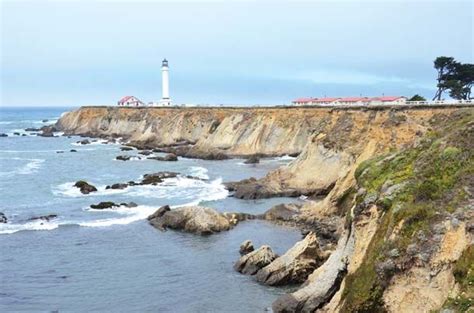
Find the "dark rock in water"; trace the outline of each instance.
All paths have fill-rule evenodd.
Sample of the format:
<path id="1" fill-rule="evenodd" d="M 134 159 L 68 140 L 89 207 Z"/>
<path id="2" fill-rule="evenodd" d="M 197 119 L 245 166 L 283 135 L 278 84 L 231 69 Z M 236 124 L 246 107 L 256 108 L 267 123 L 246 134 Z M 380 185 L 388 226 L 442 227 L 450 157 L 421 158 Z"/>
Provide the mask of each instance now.
<path id="1" fill-rule="evenodd" d="M 77 181 L 74 186 L 80 189 L 81 193 L 85 194 L 89 194 L 91 192 L 96 192 L 97 190 L 95 186 L 91 185 L 85 181 Z"/>
<path id="2" fill-rule="evenodd" d="M 57 218 L 57 214 L 50 214 L 48 215 L 38 216 L 32 217 L 28 219 L 29 221 L 40 220 L 46 221 L 48 222 L 52 219 Z"/>
<path id="3" fill-rule="evenodd" d="M 93 209 L 106 209 L 115 207 L 119 207 L 119 205 L 113 202 L 109 201 L 104 201 L 106 202 L 101 202 L 97 204 L 93 204 L 89 206 Z"/>
<path id="4" fill-rule="evenodd" d="M 0 223 L 7 223 L 8 221 L 7 217 L 6 216 L 3 212 L 0 212 Z"/>
<path id="5" fill-rule="evenodd" d="M 252 241 L 248 240 L 246 240 L 240 245 L 239 252 L 242 256 L 247 254 L 253 251 L 254 251 L 254 247 Z"/>
<path id="6" fill-rule="evenodd" d="M 124 183 L 117 183 L 115 184 L 114 184 L 110 186 L 106 186 L 106 189 L 124 189 L 128 187 L 128 184 Z"/>
<path id="7" fill-rule="evenodd" d="M 275 197 L 298 197 L 303 193 L 300 191 L 295 189 L 275 190 L 271 187 L 259 181 L 252 177 L 251 178 L 236 182 L 228 182 L 224 183 L 227 190 L 234 192 L 232 196 L 241 199 L 249 200 L 250 199 L 261 199 Z"/>
<path id="8" fill-rule="evenodd" d="M 121 156 L 117 156 L 116 159 L 116 160 L 127 161 L 131 159 L 132 157 L 133 156 L 123 155 L 119 155 Z"/>
<path id="9" fill-rule="evenodd" d="M 88 139 L 84 139 L 84 140 L 77 141 L 76 143 L 83 145 L 91 144 L 91 143 Z"/>
<path id="10" fill-rule="evenodd" d="M 260 157 L 259 159 L 258 155 L 254 155 L 250 156 L 246 161 L 243 162 L 246 164 L 256 164 L 260 162 Z"/>
<path id="11" fill-rule="evenodd" d="M 8 137 L 8 134 L 2 133 L 0 133 L 0 137 Z"/>
<path id="12" fill-rule="evenodd" d="M 222 231 L 229 230 L 232 226 L 228 219 L 214 209 L 196 206 L 191 206 L 189 207 L 182 207 L 178 209 L 172 210 L 163 209 L 162 212 L 158 212 L 159 210 L 149 217 L 149 223 L 156 228 L 161 229 L 172 228 L 170 229 L 180 230 L 201 235 L 208 235 Z M 156 214 L 156 218 L 152 216 Z"/>
<path id="13" fill-rule="evenodd" d="M 178 159 L 176 155 L 172 153 L 170 153 L 163 157 L 157 156 L 152 157 L 148 157 L 148 159 L 151 159 L 161 161 L 178 161 Z"/>
<path id="14" fill-rule="evenodd" d="M 288 156 L 293 157 L 298 157 L 300 154 L 300 152 L 294 152 L 296 153 L 292 153 L 288 154 Z"/>
<path id="15" fill-rule="evenodd" d="M 64 153 L 64 151 L 60 150 L 61 151 L 56 151 L 56 153 Z"/>
<path id="16" fill-rule="evenodd" d="M 23 134 L 20 136 L 27 136 L 27 134 Z"/>
<path id="17" fill-rule="evenodd" d="M 43 119 L 42 122 L 45 123 L 49 121 L 48 119 Z"/>
<path id="18" fill-rule="evenodd" d="M 257 273 L 257 272 L 271 263 L 278 257 L 272 250 L 269 246 L 265 245 L 254 251 L 244 255 L 234 264 L 234 269 L 239 272 L 243 274 L 249 275 L 253 275 Z"/>
<path id="19" fill-rule="evenodd" d="M 164 171 L 165 172 L 160 172 L 149 174 L 145 174 L 142 179 L 141 184 L 144 185 L 150 184 L 155 185 L 162 182 L 163 180 L 164 179 L 177 177 L 178 173 L 174 172 Z"/>
<path id="20" fill-rule="evenodd" d="M 77 150 L 73 149 L 71 149 L 70 152 L 77 152 Z"/>
<path id="21" fill-rule="evenodd" d="M 124 146 L 119 148 L 121 149 L 119 150 L 124 151 L 131 151 L 134 149 L 132 147 Z"/>
<path id="22" fill-rule="evenodd" d="M 47 137 L 54 137 L 54 132 L 58 131 L 57 130 L 54 126 L 44 126 L 40 128 L 41 132 L 38 136 Z"/>
<path id="23" fill-rule="evenodd" d="M 22 135 L 18 132 L 14 132 L 13 135 L 18 136 Z"/>
<path id="24" fill-rule="evenodd" d="M 38 132 L 41 130 L 38 128 L 26 128 L 25 131 L 32 132 Z"/>
<path id="25" fill-rule="evenodd" d="M 291 204 L 281 204 L 273 206 L 272 208 L 268 210 L 263 214 L 263 218 L 267 220 L 276 221 L 281 221 L 285 222 L 294 221 L 294 217 L 300 214 L 300 209 L 302 205 L 289 203 Z"/>
<path id="26" fill-rule="evenodd" d="M 147 156 L 152 154 L 152 151 L 148 150 L 142 150 L 144 151 L 139 151 L 138 154 L 139 154 Z"/>

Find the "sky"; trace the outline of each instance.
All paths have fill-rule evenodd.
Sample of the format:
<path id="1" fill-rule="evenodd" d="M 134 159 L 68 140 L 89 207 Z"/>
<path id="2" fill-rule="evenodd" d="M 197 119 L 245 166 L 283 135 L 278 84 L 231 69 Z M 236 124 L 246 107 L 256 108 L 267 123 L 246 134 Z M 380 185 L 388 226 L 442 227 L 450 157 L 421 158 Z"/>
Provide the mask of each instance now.
<path id="1" fill-rule="evenodd" d="M 1 22 L 0 63 L 0 106 L 68 106 L 114 104 L 124 95 L 133 95 L 146 102 L 159 100 L 161 96 L 161 60 L 166 57 L 170 65 L 170 94 L 174 103 L 251 105 L 286 104 L 298 97 L 406 95 L 420 94 L 429 98 L 435 93 L 436 75 L 432 61 L 439 55 L 451 56 L 462 62 L 474 63 L 473 1 L 412 0 L 408 1 L 364 1 L 358 0 L 316 1 L 225 1 L 81 0 L 48 1 L 38 0 L 0 0 Z"/>

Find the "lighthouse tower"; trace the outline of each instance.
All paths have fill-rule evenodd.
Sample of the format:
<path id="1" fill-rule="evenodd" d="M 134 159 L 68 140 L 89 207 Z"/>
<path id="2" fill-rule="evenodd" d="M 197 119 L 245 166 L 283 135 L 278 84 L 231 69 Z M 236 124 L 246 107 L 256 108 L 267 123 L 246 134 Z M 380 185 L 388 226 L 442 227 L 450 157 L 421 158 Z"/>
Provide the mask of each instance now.
<path id="1" fill-rule="evenodd" d="M 160 105 L 163 106 L 170 106 L 171 104 L 171 100 L 169 94 L 169 71 L 168 62 L 165 58 L 162 62 L 162 98 L 160 101 Z"/>

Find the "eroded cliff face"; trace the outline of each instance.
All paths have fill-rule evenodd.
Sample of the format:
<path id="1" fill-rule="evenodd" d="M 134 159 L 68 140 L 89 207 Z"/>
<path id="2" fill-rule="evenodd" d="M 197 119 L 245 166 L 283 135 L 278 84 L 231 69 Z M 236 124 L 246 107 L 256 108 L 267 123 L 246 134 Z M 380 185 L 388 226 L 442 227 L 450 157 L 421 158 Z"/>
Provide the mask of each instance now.
<path id="1" fill-rule="evenodd" d="M 186 149 L 177 150 L 182 156 L 203 157 L 220 155 L 232 156 L 300 154 L 293 162 L 270 173 L 262 179 L 247 181 L 233 186 L 236 195 L 247 198 L 287 195 L 326 195 L 322 201 L 308 201 L 295 219 L 305 225 L 325 243 L 322 249 L 332 255 L 307 278 L 300 290 L 276 299 L 272 309 L 277 312 L 427 312 L 445 307 L 460 311 L 472 308 L 474 264 L 472 240 L 474 228 L 473 200 L 474 186 L 473 152 L 474 132 L 474 108 L 364 109 L 280 108 L 190 108 L 186 109 L 140 108 L 85 108 L 65 114 L 56 125 L 67 134 L 122 137 L 132 142 L 155 147 L 186 144 Z"/>

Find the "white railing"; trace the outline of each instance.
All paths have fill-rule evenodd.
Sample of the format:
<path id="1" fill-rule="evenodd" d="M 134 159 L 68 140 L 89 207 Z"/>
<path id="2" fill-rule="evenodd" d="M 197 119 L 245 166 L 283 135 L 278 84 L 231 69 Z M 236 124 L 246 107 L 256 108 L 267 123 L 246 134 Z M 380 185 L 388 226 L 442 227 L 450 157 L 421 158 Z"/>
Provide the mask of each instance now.
<path id="1" fill-rule="evenodd" d="M 293 106 L 302 106 L 325 107 L 362 107 L 385 106 L 430 106 L 463 105 L 474 105 L 474 100 L 437 100 L 431 101 L 418 101 L 390 102 L 372 101 L 368 102 L 364 102 L 346 103 L 348 102 L 341 103 L 336 101 L 332 103 L 320 104 L 322 103 L 313 103 L 309 102 L 306 104 L 293 104 Z"/>

